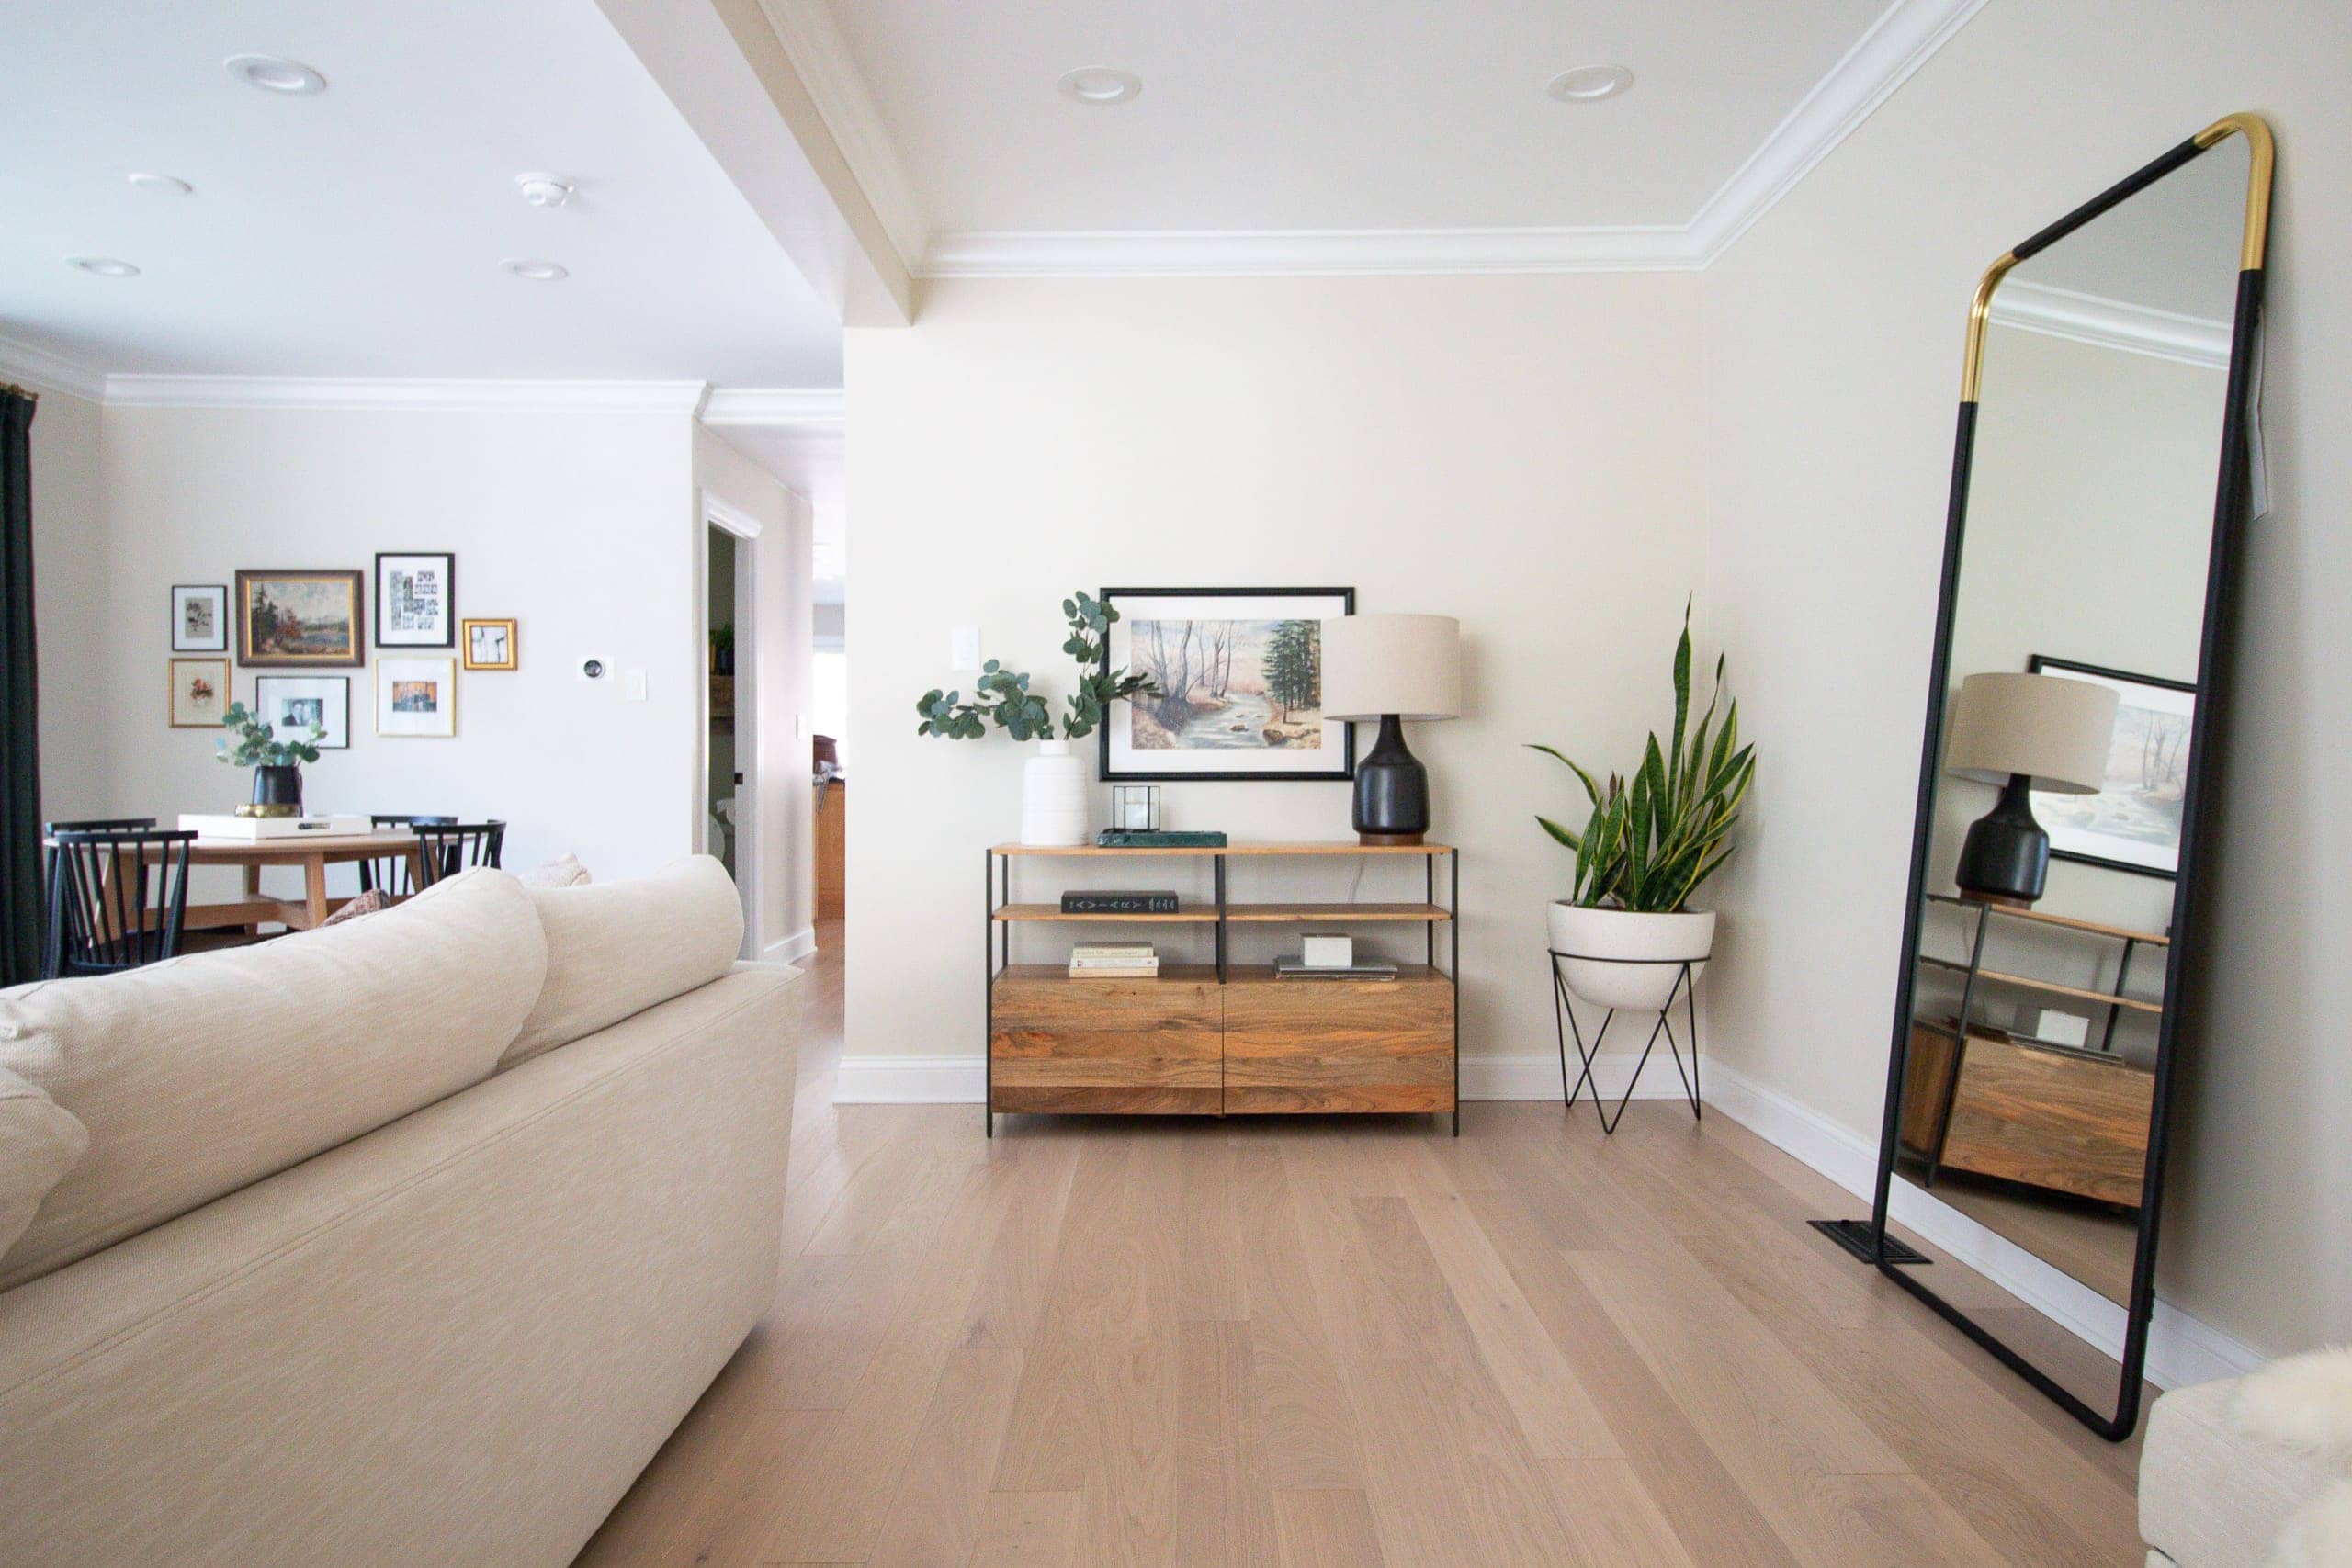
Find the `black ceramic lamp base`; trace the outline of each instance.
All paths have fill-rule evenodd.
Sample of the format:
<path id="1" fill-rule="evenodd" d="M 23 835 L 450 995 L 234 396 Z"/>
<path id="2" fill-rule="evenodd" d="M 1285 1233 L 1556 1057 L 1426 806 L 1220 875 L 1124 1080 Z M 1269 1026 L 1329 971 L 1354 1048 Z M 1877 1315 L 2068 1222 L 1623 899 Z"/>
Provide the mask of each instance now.
<path id="1" fill-rule="evenodd" d="M 1361 842 L 1369 845 L 1422 843 L 1430 822 L 1427 769 L 1407 749 L 1398 716 L 1383 716 L 1375 744 L 1357 764 L 1351 818 Z"/>
<path id="2" fill-rule="evenodd" d="M 1956 867 L 1955 881 L 1963 894 L 1989 902 L 2031 905 L 2044 894 L 2050 851 L 2048 836 L 2032 815 L 2030 796 L 2030 780 L 2025 775 L 2013 773 L 1995 808 L 1970 827 Z"/>

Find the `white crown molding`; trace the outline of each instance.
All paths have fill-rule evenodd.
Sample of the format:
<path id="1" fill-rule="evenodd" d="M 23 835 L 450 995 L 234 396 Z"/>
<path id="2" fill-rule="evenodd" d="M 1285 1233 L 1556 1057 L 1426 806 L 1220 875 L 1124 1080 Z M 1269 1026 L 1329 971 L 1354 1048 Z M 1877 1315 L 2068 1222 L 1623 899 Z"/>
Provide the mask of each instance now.
<path id="1" fill-rule="evenodd" d="M 0 335 L 0 378 L 20 380 L 33 385 L 37 389 L 54 390 L 95 402 L 102 400 L 106 378 L 101 371 L 19 339 Z"/>
<path id="2" fill-rule="evenodd" d="M 616 411 L 694 412 L 707 394 L 706 383 L 695 381 L 512 380 L 114 374 L 105 377 L 105 403 L 121 407 L 465 412 Z"/>
<path id="3" fill-rule="evenodd" d="M 922 204 L 838 24 L 824 0 L 760 0 L 760 6 L 894 247 L 910 270 L 925 254 L 930 235 Z"/>
<path id="4" fill-rule="evenodd" d="M 700 420 L 707 426 L 823 426 L 842 424 L 845 418 L 844 390 L 835 388 L 782 389 L 714 388 L 701 412 Z"/>
<path id="5" fill-rule="evenodd" d="M 1993 322 L 2064 339 L 2209 368 L 2227 368 L 2233 333 L 2231 323 L 2033 282 L 2007 279 L 1996 289 L 1988 317 Z"/>
<path id="6" fill-rule="evenodd" d="M 1691 219 L 1685 230 L 1702 265 L 1712 263 L 1791 190 L 1984 6 L 1985 0 L 1895 0 Z"/>
<path id="7" fill-rule="evenodd" d="M 1671 226 L 1609 228 L 1378 231 L 967 231 L 936 235 L 919 272 L 924 277 L 1035 277 L 1385 276 L 1544 273 L 1690 269 L 1701 265 L 1684 230 Z"/>

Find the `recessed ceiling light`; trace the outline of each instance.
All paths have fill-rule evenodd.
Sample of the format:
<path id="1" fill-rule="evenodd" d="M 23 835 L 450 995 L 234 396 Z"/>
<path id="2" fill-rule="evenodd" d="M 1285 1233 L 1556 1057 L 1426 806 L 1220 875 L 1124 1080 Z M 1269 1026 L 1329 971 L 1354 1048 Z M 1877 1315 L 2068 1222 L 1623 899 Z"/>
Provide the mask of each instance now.
<path id="1" fill-rule="evenodd" d="M 325 91 L 326 80 L 317 70 L 293 60 L 255 54 L 241 54 L 224 61 L 224 68 L 234 77 L 258 89 L 288 96 L 314 95 Z"/>
<path id="2" fill-rule="evenodd" d="M 127 175 L 128 183 L 135 188 L 157 194 L 186 196 L 192 193 L 192 186 L 187 181 L 164 174 L 141 171 Z"/>
<path id="3" fill-rule="evenodd" d="M 133 264 L 117 258 L 99 256 L 75 256 L 66 258 L 68 265 L 91 274 L 110 278 L 128 278 L 139 276 L 141 270 Z"/>
<path id="4" fill-rule="evenodd" d="M 533 281 L 556 281 L 569 277 L 568 268 L 551 260 L 531 258 L 507 260 L 501 264 L 503 269 L 515 276 Z"/>
<path id="5" fill-rule="evenodd" d="M 1140 93 L 1142 85 L 1139 78 L 1131 72 L 1102 66 L 1091 66 L 1070 71 L 1059 79 L 1058 87 L 1063 95 L 1079 102 L 1096 105 L 1118 104 L 1133 99 Z"/>
<path id="6" fill-rule="evenodd" d="M 1564 102 L 1591 102 L 1612 97 L 1625 92 L 1634 83 L 1634 73 L 1621 65 L 1594 65 L 1570 69 L 1555 77 L 1545 87 L 1546 95 Z"/>

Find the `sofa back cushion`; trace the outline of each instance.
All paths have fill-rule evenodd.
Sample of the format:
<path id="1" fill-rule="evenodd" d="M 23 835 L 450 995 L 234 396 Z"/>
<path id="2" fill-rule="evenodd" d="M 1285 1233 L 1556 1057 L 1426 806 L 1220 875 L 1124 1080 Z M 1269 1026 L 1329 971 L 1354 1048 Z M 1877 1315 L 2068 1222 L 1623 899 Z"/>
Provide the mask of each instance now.
<path id="1" fill-rule="evenodd" d="M 373 918 L 252 946 L 185 957 L 114 976 L 41 982 L 0 993 L 0 1064 L 42 1090 L 88 1129 L 89 1149 L 49 1194 L 26 1233 L 0 1260 L 0 1291 L 40 1275 L 444 1098 L 489 1076 L 531 1009 L 546 973 L 546 942 L 527 895 L 509 874 L 485 869 L 467 873 Z"/>
<path id="2" fill-rule="evenodd" d="M 703 854 L 676 862 L 651 876 L 634 880 L 528 890 L 545 931 L 548 957 L 545 984 L 537 1001 L 499 1065 L 503 1068 L 578 1039 L 724 976 L 740 953 L 744 926 L 737 889 L 719 861 Z"/>
<path id="3" fill-rule="evenodd" d="M 86 1129 L 40 1089 L 6 1067 L 0 1067 L 0 1257 L 5 1257 L 15 1241 L 28 1228 L 41 1201 L 82 1156 L 88 1142 Z"/>

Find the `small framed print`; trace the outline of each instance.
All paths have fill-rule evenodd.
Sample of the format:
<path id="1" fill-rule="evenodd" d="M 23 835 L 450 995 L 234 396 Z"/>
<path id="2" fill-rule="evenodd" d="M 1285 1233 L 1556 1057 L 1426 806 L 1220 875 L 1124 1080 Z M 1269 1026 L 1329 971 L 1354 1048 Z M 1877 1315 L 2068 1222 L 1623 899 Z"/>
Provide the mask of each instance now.
<path id="1" fill-rule="evenodd" d="M 456 734 L 456 662 L 455 659 L 383 656 L 376 663 L 376 733 L 383 737 L 450 738 Z"/>
<path id="2" fill-rule="evenodd" d="M 172 728 L 221 728 L 230 691 L 230 661 L 225 659 L 175 659 L 169 660 L 170 675 L 169 722 Z"/>
<path id="3" fill-rule="evenodd" d="M 379 552 L 376 556 L 376 645 L 386 648 L 451 648 L 455 643 L 453 552 Z"/>
<path id="4" fill-rule="evenodd" d="M 307 738 L 314 725 L 326 732 L 313 743 L 322 750 L 349 748 L 349 677 L 263 675 L 255 678 L 255 710 L 264 722 L 273 727 L 280 739 Z"/>
<path id="5" fill-rule="evenodd" d="M 364 661 L 365 634 L 361 573 L 356 570 L 241 570 L 235 573 L 239 663 L 251 667 L 360 666 Z"/>
<path id="6" fill-rule="evenodd" d="M 228 636 L 229 591 L 224 585 L 174 585 L 171 590 L 172 621 L 172 651 L 226 653 L 229 648 Z"/>
<path id="7" fill-rule="evenodd" d="M 517 671 L 519 651 L 516 619 L 468 619 L 461 622 L 463 665 L 469 671 Z"/>

